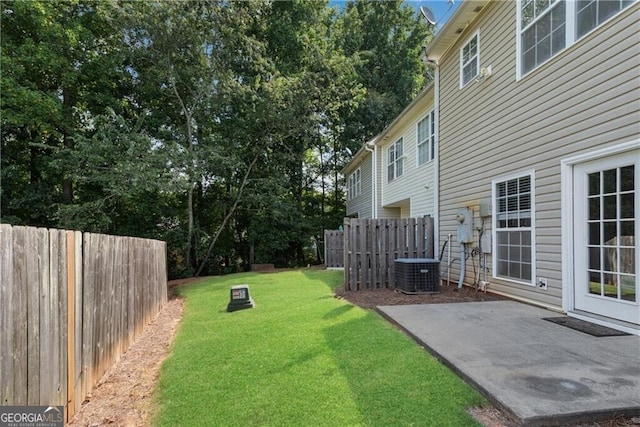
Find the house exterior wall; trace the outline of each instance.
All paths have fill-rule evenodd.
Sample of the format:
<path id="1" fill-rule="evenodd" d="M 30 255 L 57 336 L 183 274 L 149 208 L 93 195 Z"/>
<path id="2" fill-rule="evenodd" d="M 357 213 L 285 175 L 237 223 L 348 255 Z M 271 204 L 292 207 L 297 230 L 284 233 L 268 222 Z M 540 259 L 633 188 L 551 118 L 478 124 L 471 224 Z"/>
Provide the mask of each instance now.
<path id="1" fill-rule="evenodd" d="M 378 147 L 378 160 L 381 192 L 379 218 L 402 217 L 418 217 L 426 215 L 435 216 L 434 159 L 418 166 L 417 133 L 418 122 L 433 110 L 433 92 L 428 92 L 414 107 L 403 113 L 399 122 L 383 136 L 384 140 Z M 403 175 L 389 182 L 387 172 L 387 148 L 401 138 L 403 139 L 404 162 L 403 167 Z"/>
<path id="2" fill-rule="evenodd" d="M 456 241 L 457 229 L 456 214 L 459 209 L 469 207 L 475 211 L 477 226 L 480 201 L 492 197 L 492 180 L 533 170 L 535 222 L 534 237 L 535 268 L 531 276 L 548 278 L 547 290 L 492 277 L 493 269 L 488 274 L 491 290 L 553 308 L 562 309 L 562 270 L 561 159 L 638 139 L 640 135 L 639 119 L 640 115 L 640 50 L 637 43 L 637 32 L 640 25 L 639 3 L 631 6 L 519 80 L 516 76 L 516 1 L 492 1 L 440 59 L 440 146 L 439 236 L 453 235 L 452 254 L 459 254 L 460 245 Z M 479 34 L 480 67 L 492 66 L 492 75 L 481 83 L 472 82 L 460 89 L 460 48 L 476 30 Z M 474 283 L 472 259 L 467 261 L 465 283 Z M 458 279 L 460 263 L 455 262 L 450 277 Z M 490 217 L 484 227 L 492 234 Z M 472 246 L 479 244 L 476 231 Z"/>
<path id="3" fill-rule="evenodd" d="M 362 159 L 350 167 L 348 172 L 345 177 L 347 184 L 347 194 L 348 188 L 349 176 L 359 168 L 361 172 L 361 191 L 360 195 L 352 199 L 348 199 L 346 205 L 346 215 L 350 217 L 369 218 L 373 217 L 372 208 L 373 191 L 372 170 L 372 153 L 367 151 L 362 154 Z"/>

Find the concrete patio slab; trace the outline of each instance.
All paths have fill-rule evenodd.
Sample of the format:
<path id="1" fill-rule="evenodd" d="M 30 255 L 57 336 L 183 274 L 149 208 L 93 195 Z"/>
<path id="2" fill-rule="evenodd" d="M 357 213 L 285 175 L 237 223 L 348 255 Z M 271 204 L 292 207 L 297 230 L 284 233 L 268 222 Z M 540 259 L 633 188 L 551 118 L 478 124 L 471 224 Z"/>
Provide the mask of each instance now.
<path id="1" fill-rule="evenodd" d="M 554 426 L 609 419 L 618 416 L 634 417 L 640 415 L 640 336 L 595 337 L 542 319 L 559 315 L 553 312 L 514 301 L 468 302 L 467 303 L 384 306 L 376 308 L 383 316 L 398 325 L 417 341 L 481 392 L 496 406 L 506 412 L 519 424 L 526 426 Z"/>

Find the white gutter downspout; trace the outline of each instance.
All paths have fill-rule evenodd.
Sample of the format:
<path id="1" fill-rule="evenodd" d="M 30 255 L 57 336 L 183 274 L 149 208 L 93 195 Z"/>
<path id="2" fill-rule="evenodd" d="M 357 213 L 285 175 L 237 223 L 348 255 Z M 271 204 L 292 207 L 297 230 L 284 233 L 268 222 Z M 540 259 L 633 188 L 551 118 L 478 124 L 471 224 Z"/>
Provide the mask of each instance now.
<path id="1" fill-rule="evenodd" d="M 372 166 L 371 164 L 372 172 L 372 189 L 373 193 L 372 198 L 372 218 L 377 220 L 377 161 L 376 163 L 377 146 L 369 142 L 364 145 L 366 150 L 372 153 Z"/>
<path id="2" fill-rule="evenodd" d="M 434 218 L 434 254 L 439 253 L 439 212 L 439 158 L 440 136 L 440 112 L 439 114 L 440 104 L 439 63 L 435 60 L 431 60 L 425 55 L 423 59 L 425 66 L 433 67 L 434 71 L 434 99 L 435 131 L 435 136 L 436 144 L 434 156 L 434 180 L 434 209 L 435 213 Z"/>

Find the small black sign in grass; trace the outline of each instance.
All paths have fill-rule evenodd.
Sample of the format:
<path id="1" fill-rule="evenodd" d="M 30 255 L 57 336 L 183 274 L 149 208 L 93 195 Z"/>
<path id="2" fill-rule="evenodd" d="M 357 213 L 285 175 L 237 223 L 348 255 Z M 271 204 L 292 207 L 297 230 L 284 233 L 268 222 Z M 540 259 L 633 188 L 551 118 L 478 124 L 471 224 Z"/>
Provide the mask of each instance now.
<path id="1" fill-rule="evenodd" d="M 227 306 L 227 311 L 231 312 L 243 309 L 252 308 L 254 307 L 254 301 L 250 296 L 249 289 L 249 285 L 236 285 L 231 288 L 230 293 L 230 301 Z"/>
<path id="2" fill-rule="evenodd" d="M 591 335 L 597 337 L 622 336 L 630 334 L 611 328 L 595 324 L 590 322 L 566 316 L 559 317 L 543 318 L 545 320 Z"/>

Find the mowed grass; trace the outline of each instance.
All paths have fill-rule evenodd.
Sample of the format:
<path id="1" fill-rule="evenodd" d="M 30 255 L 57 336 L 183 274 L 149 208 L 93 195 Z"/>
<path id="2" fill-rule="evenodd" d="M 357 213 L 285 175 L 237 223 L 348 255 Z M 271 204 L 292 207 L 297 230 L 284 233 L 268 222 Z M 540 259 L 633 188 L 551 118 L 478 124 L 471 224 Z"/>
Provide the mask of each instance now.
<path id="1" fill-rule="evenodd" d="M 342 272 L 318 270 L 299 270 L 267 274 L 248 273 L 219 277 L 183 288 L 181 292 L 186 301 L 184 316 L 168 357 L 163 364 L 155 396 L 157 407 L 154 424 L 165 426 L 245 426 L 258 425 L 281 426 L 411 426 L 456 426 L 479 425 L 464 411 L 468 407 L 486 403 L 481 396 L 409 338 L 372 311 L 365 310 L 333 297 L 333 289 L 342 283 Z M 257 307 L 230 313 L 226 312 L 230 287 L 238 284 L 248 284 Z"/>

